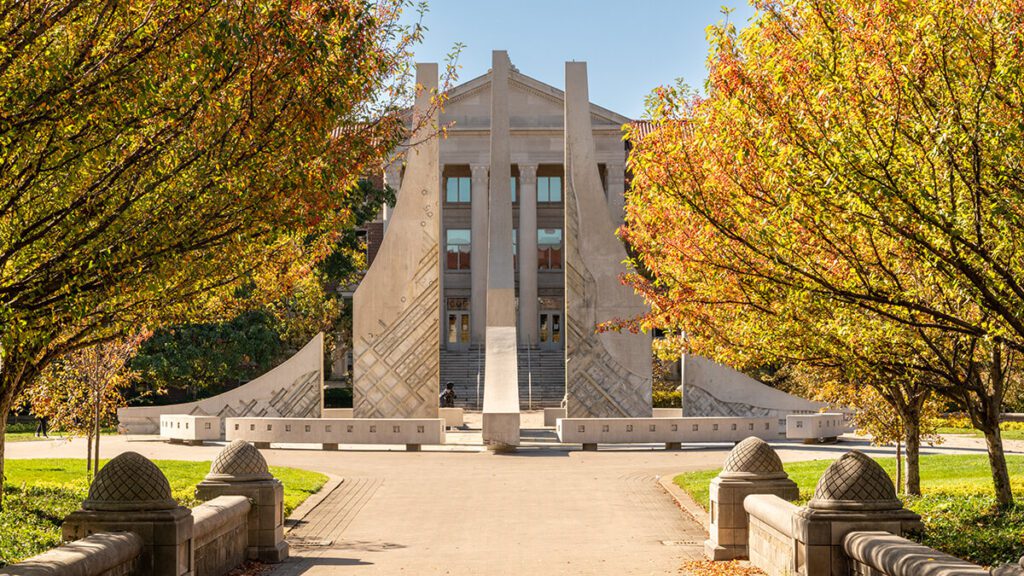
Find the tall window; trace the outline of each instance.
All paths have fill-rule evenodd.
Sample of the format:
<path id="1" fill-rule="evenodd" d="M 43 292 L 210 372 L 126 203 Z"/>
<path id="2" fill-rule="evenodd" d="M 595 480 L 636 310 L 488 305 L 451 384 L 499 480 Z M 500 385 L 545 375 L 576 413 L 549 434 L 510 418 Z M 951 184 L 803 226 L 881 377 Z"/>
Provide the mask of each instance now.
<path id="1" fill-rule="evenodd" d="M 517 200 L 517 194 L 516 177 L 511 175 L 510 180 L 511 202 L 516 204 Z"/>
<path id="2" fill-rule="evenodd" d="M 557 203 L 562 201 L 562 180 L 560 176 L 541 176 L 537 178 L 537 202 Z"/>
<path id="3" fill-rule="evenodd" d="M 562 229 L 538 229 L 538 269 L 543 270 L 558 270 L 562 269 Z"/>
<path id="4" fill-rule="evenodd" d="M 446 233 L 446 266 L 448 270 L 466 270 L 470 269 L 471 246 L 471 231 L 468 229 L 448 229 Z"/>
<path id="5" fill-rule="evenodd" d="M 469 203 L 471 200 L 471 177 L 448 177 L 446 180 L 446 197 L 445 199 L 447 203 Z"/>
<path id="6" fill-rule="evenodd" d="M 518 230 L 514 228 L 512 230 L 512 241 L 513 263 L 513 268 L 518 270 Z"/>

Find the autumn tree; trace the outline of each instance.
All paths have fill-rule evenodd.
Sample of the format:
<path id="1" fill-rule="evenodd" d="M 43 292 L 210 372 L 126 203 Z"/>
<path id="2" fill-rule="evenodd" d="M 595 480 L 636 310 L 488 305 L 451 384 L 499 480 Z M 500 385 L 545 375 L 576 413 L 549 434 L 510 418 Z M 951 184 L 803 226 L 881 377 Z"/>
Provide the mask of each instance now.
<path id="1" fill-rule="evenodd" d="M 87 471 L 92 474 L 99 470 L 101 429 L 124 403 L 123 391 L 138 377 L 138 373 L 128 367 L 127 362 L 150 333 L 144 331 L 130 337 L 112 340 L 76 350 L 50 364 L 26 394 L 34 414 L 48 418 L 53 425 L 73 435 L 84 435 L 87 440 Z"/>
<path id="2" fill-rule="evenodd" d="M 765 350 L 784 329 L 799 342 L 827 336 L 838 360 L 859 343 L 877 341 L 862 366 L 869 370 L 908 370 L 938 393 L 961 404 L 985 436 L 997 500 L 1005 506 L 1013 501 L 997 419 L 1015 356 L 1024 349 L 1024 262 L 1021 258 L 1024 184 L 1021 174 L 1024 43 L 1024 5 L 1018 0 L 981 0 L 965 5 L 932 0 L 907 4 L 845 0 L 757 1 L 758 16 L 740 33 L 729 23 L 711 27 L 707 97 L 690 97 L 670 88 L 661 91 L 651 108 L 659 129 L 636 145 L 630 161 L 635 177 L 626 236 L 653 277 L 635 281 L 656 308 L 650 319 L 687 332 L 691 342 L 724 351 L 730 343 Z M 821 325 L 805 331 L 814 314 L 823 314 Z"/>
<path id="3" fill-rule="evenodd" d="M 377 170 L 404 133 L 400 111 L 406 101 L 410 51 L 422 28 L 398 23 L 403 0 L 252 1 L 244 2 L 141 0 L 84 3 L 67 0 L 47 3 L 0 2 L 0 373 L 0 412 L 6 414 L 15 398 L 56 358 L 127 333 L 134 326 L 219 318 L 234 312 L 240 285 L 269 301 L 283 293 L 330 250 L 340 231 L 352 225 L 350 205 L 358 176 Z"/>

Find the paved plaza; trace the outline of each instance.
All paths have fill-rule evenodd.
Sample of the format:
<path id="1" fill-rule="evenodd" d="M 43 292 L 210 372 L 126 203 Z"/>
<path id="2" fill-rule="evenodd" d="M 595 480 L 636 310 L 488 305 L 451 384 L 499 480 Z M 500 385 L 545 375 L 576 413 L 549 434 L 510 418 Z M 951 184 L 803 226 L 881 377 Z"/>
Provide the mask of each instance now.
<path id="1" fill-rule="evenodd" d="M 516 454 L 493 454 L 478 446 L 479 430 L 449 434 L 450 445 L 424 448 L 422 452 L 358 449 L 329 452 L 305 449 L 274 449 L 262 451 L 270 464 L 318 470 L 333 477 L 323 491 L 294 513 L 288 537 L 293 557 L 270 572 L 275 576 L 344 574 L 516 574 L 678 574 L 685 561 L 701 558 L 704 527 L 679 507 L 659 482 L 680 472 L 721 466 L 730 447 L 724 445 L 666 451 L 658 447 L 634 447 L 587 452 L 553 443 L 549 431 L 524 429 L 524 446 Z M 103 456 L 108 458 L 131 449 L 153 459 L 213 460 L 222 444 L 197 447 L 165 444 L 152 437 L 104 437 Z M 834 458 L 855 447 L 874 455 L 891 455 L 891 450 L 876 449 L 857 439 L 833 445 L 774 444 L 783 461 Z M 79 441 L 17 442 L 6 446 L 9 458 L 82 457 L 85 442 Z M 978 439 L 958 439 L 926 452 L 984 452 Z M 1007 442 L 1008 451 L 1024 452 L 1020 443 Z M 538 415 L 526 415 L 527 424 L 534 422 Z"/>

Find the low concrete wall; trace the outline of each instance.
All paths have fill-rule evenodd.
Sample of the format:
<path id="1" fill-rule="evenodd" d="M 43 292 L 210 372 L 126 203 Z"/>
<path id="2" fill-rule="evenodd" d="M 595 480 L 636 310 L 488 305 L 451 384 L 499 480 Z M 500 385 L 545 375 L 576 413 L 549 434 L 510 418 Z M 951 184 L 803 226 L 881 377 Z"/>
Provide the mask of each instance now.
<path id="1" fill-rule="evenodd" d="M 82 539 L 74 541 L 23 561 L 0 569 L 0 576 L 126 576 L 139 574 L 139 559 L 143 546 L 143 541 L 137 534 L 127 532 L 97 533 Z"/>
<path id="2" fill-rule="evenodd" d="M 220 576 L 241 565 L 245 561 L 248 542 L 248 515 L 251 505 L 248 498 L 241 496 L 219 496 L 192 509 L 194 521 L 193 538 L 195 576 Z"/>
<path id="3" fill-rule="evenodd" d="M 556 427 L 558 419 L 567 417 L 567 412 L 566 408 L 544 408 L 544 426 L 549 427 Z"/>
<path id="4" fill-rule="evenodd" d="M 751 436 L 767 439 L 775 437 L 773 418 L 564 418 L 557 421 L 556 430 L 560 441 L 564 443 L 577 443 L 586 445 L 644 443 L 663 443 L 670 445 L 686 443 L 737 442 Z"/>
<path id="5" fill-rule="evenodd" d="M 656 418 L 678 418 L 683 417 L 682 408 L 659 408 L 655 407 L 653 410 L 652 416 Z"/>
<path id="6" fill-rule="evenodd" d="M 193 402 L 162 406 L 129 407 L 118 409 L 119 432 L 130 434 L 158 434 L 160 430 L 160 416 L 166 414 L 214 415 L 224 418 L 251 415 L 287 417 L 319 417 L 321 412 L 323 381 L 323 333 L 316 336 L 295 355 L 263 375 L 239 387 L 213 397 Z"/>
<path id="7" fill-rule="evenodd" d="M 174 442 L 201 443 L 208 440 L 213 441 L 221 439 L 222 435 L 222 428 L 221 419 L 216 416 L 200 416 L 179 414 L 175 415 L 162 414 L 160 418 L 160 437 L 169 441 Z"/>
<path id="8" fill-rule="evenodd" d="M 439 417 L 443 419 L 446 427 L 460 427 L 464 425 L 464 408 L 439 408 Z"/>
<path id="9" fill-rule="evenodd" d="M 843 540 L 843 549 L 851 561 L 851 574 L 859 576 L 985 576 L 991 572 L 976 565 L 887 532 L 865 532 L 850 532 Z"/>
<path id="10" fill-rule="evenodd" d="M 346 419 L 296 418 L 227 418 L 226 423 L 226 440 L 231 441 L 238 439 L 245 440 L 265 447 L 272 443 L 321 444 L 327 449 L 336 449 L 339 444 L 382 444 L 399 445 L 404 444 L 408 447 L 417 447 L 421 445 L 439 445 L 445 443 L 444 419 Z"/>
<path id="11" fill-rule="evenodd" d="M 330 419 L 337 418 L 354 418 L 354 408 L 338 408 L 328 409 L 326 408 L 322 410 L 322 418 L 326 418 Z"/>
<path id="12" fill-rule="evenodd" d="M 796 544 L 793 534 L 793 516 L 798 509 L 796 505 L 774 495 L 750 495 L 744 499 L 743 504 L 748 516 L 748 553 L 750 562 L 770 576 L 788 576 L 796 573 Z"/>
<path id="13" fill-rule="evenodd" d="M 786 439 L 804 439 L 805 443 L 826 440 L 834 440 L 849 430 L 843 413 L 819 413 L 817 414 L 810 414 L 790 415 L 786 417 Z"/>

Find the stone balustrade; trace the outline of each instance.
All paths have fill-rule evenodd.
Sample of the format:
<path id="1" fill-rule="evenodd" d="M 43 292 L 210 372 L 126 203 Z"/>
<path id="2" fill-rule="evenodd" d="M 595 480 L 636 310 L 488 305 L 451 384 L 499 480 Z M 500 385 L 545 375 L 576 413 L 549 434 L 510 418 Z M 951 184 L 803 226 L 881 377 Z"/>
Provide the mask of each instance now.
<path id="1" fill-rule="evenodd" d="M 843 539 L 842 546 L 845 553 L 850 560 L 850 574 L 857 576 L 986 576 L 992 573 L 979 566 L 887 532 L 877 531 L 849 532 Z"/>
<path id="2" fill-rule="evenodd" d="M 216 441 L 222 438 L 221 418 L 216 416 L 210 416 L 179 414 L 162 414 L 160 418 L 160 437 L 172 443 L 202 444 L 206 441 Z"/>
<path id="3" fill-rule="evenodd" d="M 770 438 L 775 436 L 775 418 L 705 417 L 690 417 L 686 418 L 564 418 L 557 421 L 556 430 L 561 443 L 582 444 L 584 450 L 596 450 L 599 444 L 665 444 L 667 449 L 679 449 L 683 443 L 701 443 L 738 442 L 749 436 Z"/>
<path id="4" fill-rule="evenodd" d="M 225 574 L 243 563 L 247 558 L 248 536 L 248 515 L 252 505 L 247 497 L 237 496 L 220 496 L 198 506 L 192 510 L 193 520 L 193 546 L 195 550 L 195 574 L 219 575 Z"/>
<path id="5" fill-rule="evenodd" d="M 114 458 L 98 472 L 80 509 L 67 516 L 62 526 L 63 536 L 69 543 L 19 563 L 0 569 L 0 576 L 219 576 L 232 572 L 247 559 L 276 563 L 287 557 L 288 547 L 283 538 L 283 487 L 270 475 L 265 461 L 255 448 L 245 442 L 234 442 L 224 449 L 211 466 L 211 471 L 197 490 L 197 497 L 209 500 L 191 510 L 178 505 L 172 497 L 169 481 L 151 461 L 134 452 L 125 452 Z"/>
<path id="6" fill-rule="evenodd" d="M 796 574 L 796 544 L 793 531 L 793 517 L 799 508 L 790 502 L 772 494 L 748 495 L 743 501 L 743 506 L 748 516 L 747 522 L 748 526 L 746 551 L 751 563 L 770 575 L 787 575 Z"/>
<path id="7" fill-rule="evenodd" d="M 802 439 L 805 443 L 834 442 L 841 435 L 849 430 L 848 426 L 842 413 L 817 413 L 815 414 L 794 414 L 786 416 L 786 439 Z"/>
<path id="8" fill-rule="evenodd" d="M 99 533 L 63 545 L 13 565 L 0 568 L 0 576 L 127 576 L 139 574 L 139 559 L 143 546 L 143 539 L 136 534 L 127 532 Z"/>
<path id="9" fill-rule="evenodd" d="M 326 450 L 335 450 L 342 444 L 405 445 L 408 450 L 418 450 L 423 445 L 440 445 L 445 443 L 445 421 L 440 418 L 408 419 L 333 419 L 311 418 L 300 419 L 292 418 L 226 418 L 226 437 L 228 441 L 243 440 L 254 443 L 257 448 L 269 448 L 271 443 L 284 444 L 320 444 Z"/>

